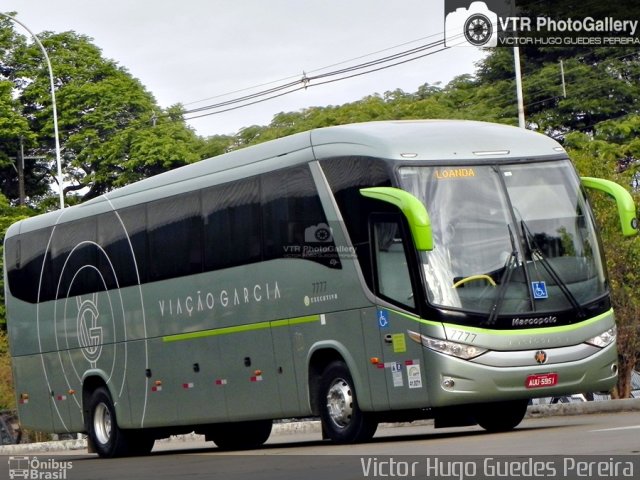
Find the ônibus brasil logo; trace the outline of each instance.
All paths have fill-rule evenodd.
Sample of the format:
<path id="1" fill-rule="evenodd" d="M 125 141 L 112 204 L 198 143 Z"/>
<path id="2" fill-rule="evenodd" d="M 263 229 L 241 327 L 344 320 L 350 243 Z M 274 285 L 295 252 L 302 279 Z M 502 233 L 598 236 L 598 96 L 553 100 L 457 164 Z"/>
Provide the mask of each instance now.
<path id="1" fill-rule="evenodd" d="M 61 461 L 53 458 L 41 459 L 37 457 L 21 456 L 10 456 L 8 460 L 9 472 L 9 477 L 11 480 L 19 478 L 33 480 L 64 480 L 68 479 L 67 472 L 73 468 L 72 461 Z"/>

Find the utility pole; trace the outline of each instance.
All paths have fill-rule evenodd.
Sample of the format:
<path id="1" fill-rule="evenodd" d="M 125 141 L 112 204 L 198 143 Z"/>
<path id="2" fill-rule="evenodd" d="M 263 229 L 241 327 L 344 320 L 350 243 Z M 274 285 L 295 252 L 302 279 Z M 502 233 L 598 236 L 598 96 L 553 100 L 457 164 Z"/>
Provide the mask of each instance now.
<path id="1" fill-rule="evenodd" d="M 515 69 L 517 97 L 518 118 L 519 128 L 526 128 L 525 123 L 522 86 L 520 59 L 519 49 L 518 45 L 513 47 L 514 57 L 514 63 Z"/>
<path id="2" fill-rule="evenodd" d="M 24 172 L 24 151 L 23 138 L 21 135 L 20 140 L 20 144 L 19 157 L 17 161 L 17 167 L 19 190 L 19 205 L 24 207 L 26 199 L 25 189 Z"/>
<path id="3" fill-rule="evenodd" d="M 563 98 L 566 98 L 566 90 L 565 75 L 564 70 L 563 61 L 561 58 L 560 62 L 560 66 L 561 76 L 562 86 Z"/>
<path id="4" fill-rule="evenodd" d="M 26 203 L 25 172 L 25 160 L 35 160 L 46 159 L 46 156 L 24 156 L 24 149 L 23 138 L 21 135 L 19 149 L 15 157 L 10 157 L 16 160 L 14 167 L 18 176 L 19 205 L 23 207 Z"/>

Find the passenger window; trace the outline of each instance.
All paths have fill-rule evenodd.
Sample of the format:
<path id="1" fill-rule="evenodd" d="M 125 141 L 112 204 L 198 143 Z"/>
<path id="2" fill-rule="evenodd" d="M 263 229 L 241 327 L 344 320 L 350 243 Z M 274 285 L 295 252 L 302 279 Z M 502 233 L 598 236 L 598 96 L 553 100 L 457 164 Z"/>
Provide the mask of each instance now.
<path id="1" fill-rule="evenodd" d="M 237 181 L 209 188 L 203 192 L 204 238 L 204 251 L 205 271 L 209 271 L 253 263 L 261 261 L 261 218 L 259 190 L 259 182 L 257 177 Z"/>
<path id="2" fill-rule="evenodd" d="M 155 201 L 148 204 L 147 214 L 149 269 L 149 281 L 155 281 L 200 273 L 202 269 L 201 227 L 202 227 L 199 192 L 184 194 Z"/>
<path id="3" fill-rule="evenodd" d="M 264 175 L 261 180 L 262 192 L 264 247 L 264 260 L 283 258 L 300 258 L 318 263 L 330 268 L 341 269 L 341 264 L 334 241 L 331 228 L 328 224 L 309 167 L 305 166 L 272 172 Z"/>
<path id="4" fill-rule="evenodd" d="M 109 212 L 98 216 L 98 243 L 105 252 L 98 254 L 98 262 L 97 267 L 100 272 L 101 278 L 105 283 L 107 289 L 122 288 L 138 284 L 138 274 L 145 263 L 145 256 L 135 259 L 129 242 L 138 234 L 134 225 L 128 238 L 121 222 L 126 216 L 124 211 L 120 211 L 120 217 L 113 212 Z M 138 208 L 137 221 L 141 224 L 139 230 L 146 231 L 146 211 Z"/>
<path id="5" fill-rule="evenodd" d="M 391 177 L 385 161 L 381 159 L 366 157 L 337 157 L 321 161 L 321 165 L 333 193 L 348 232 L 364 277 L 368 287 L 374 291 L 369 225 L 369 217 L 371 212 L 384 210 L 385 206 L 379 201 L 366 198 L 360 194 L 360 188 L 380 186 L 391 186 Z"/>
<path id="6" fill-rule="evenodd" d="M 51 250 L 44 250 L 49 244 L 52 232 L 52 226 L 44 229 L 21 234 L 18 238 L 20 251 L 14 269 L 9 270 L 8 275 L 11 294 L 22 300 L 33 303 L 52 300 L 55 296 L 54 285 L 54 278 L 51 266 Z"/>
<path id="7" fill-rule="evenodd" d="M 375 221 L 373 227 L 376 273 L 378 293 L 383 297 L 411 308 L 415 308 L 415 302 L 403 239 L 400 221 L 386 221 Z"/>
<path id="8" fill-rule="evenodd" d="M 53 277 L 57 280 L 53 287 L 58 299 L 82 295 L 92 292 L 104 290 L 104 285 L 100 282 L 100 278 L 92 267 L 96 265 L 97 257 L 97 250 L 95 246 L 97 222 L 95 216 L 84 219 L 60 224 L 55 227 L 51 243 L 51 253 Z"/>
<path id="9" fill-rule="evenodd" d="M 129 249 L 130 242 L 135 258 L 135 264 L 130 265 L 138 270 L 132 270 L 129 275 L 124 276 L 123 282 L 125 286 L 137 285 L 139 276 L 140 283 L 145 283 L 150 280 L 148 276 L 147 235 L 147 204 L 140 204 L 118 210 L 118 214 L 124 226 L 128 239 L 124 238 L 124 243 L 112 241 L 104 247 L 110 257 L 114 257 L 119 256 L 121 252 L 125 254 L 124 258 L 117 263 L 128 261 L 128 254 L 124 253 Z M 123 272 L 119 268 L 117 272 Z"/>

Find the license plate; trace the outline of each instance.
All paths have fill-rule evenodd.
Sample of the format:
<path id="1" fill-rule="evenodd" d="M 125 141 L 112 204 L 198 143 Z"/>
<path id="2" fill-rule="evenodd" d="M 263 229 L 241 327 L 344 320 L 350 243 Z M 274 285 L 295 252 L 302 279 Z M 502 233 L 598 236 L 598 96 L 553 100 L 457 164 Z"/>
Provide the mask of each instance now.
<path id="1" fill-rule="evenodd" d="M 526 378 L 525 387 L 528 388 L 533 388 L 550 387 L 556 385 L 558 382 L 558 373 L 546 373 L 544 374 L 538 374 L 530 375 Z"/>

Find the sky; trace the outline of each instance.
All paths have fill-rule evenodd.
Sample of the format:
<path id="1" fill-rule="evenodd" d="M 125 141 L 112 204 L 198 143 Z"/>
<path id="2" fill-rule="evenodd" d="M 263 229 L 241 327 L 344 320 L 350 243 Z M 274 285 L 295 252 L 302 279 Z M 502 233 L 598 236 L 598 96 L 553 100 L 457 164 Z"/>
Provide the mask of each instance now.
<path id="1" fill-rule="evenodd" d="M 0 12 L 11 12 L 34 33 L 74 31 L 92 38 L 103 54 L 125 68 L 153 94 L 162 108 L 180 103 L 189 109 L 235 98 L 310 76 L 333 71 L 408 50 L 443 38 L 444 22 L 444 0 L 33 0 L 0 0 Z M 372 94 L 400 89 L 414 93 L 422 84 L 445 84 L 458 75 L 473 72 L 482 53 L 475 47 L 454 47 L 392 68 L 322 85 L 312 80 L 305 89 L 250 106 L 187 121 L 199 135 L 233 134 L 250 125 L 267 125 L 276 114 L 317 106 L 338 105 L 355 101 Z M 16 24 L 16 30 L 27 35 L 26 30 Z"/>

